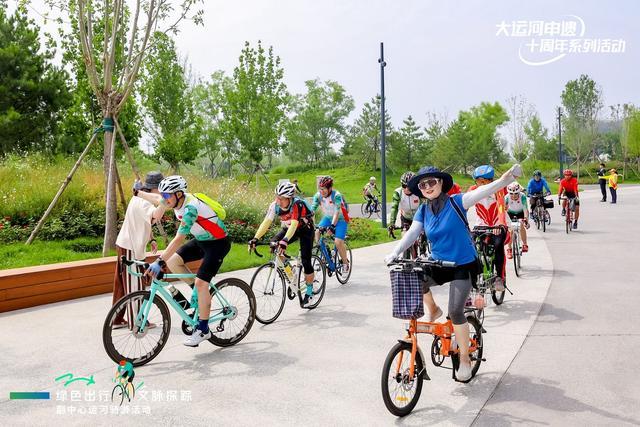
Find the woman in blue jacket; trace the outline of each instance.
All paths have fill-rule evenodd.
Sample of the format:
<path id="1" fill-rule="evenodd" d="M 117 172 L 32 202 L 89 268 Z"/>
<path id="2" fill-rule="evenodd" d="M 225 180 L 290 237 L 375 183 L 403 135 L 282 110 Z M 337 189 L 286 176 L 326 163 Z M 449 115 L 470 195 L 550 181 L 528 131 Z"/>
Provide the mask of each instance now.
<path id="1" fill-rule="evenodd" d="M 423 230 L 431 244 L 431 258 L 438 260 L 456 262 L 456 268 L 434 268 L 432 272 L 435 285 L 450 283 L 448 312 L 451 319 L 460 349 L 460 365 L 455 377 L 460 381 L 467 381 L 471 376 L 471 363 L 469 355 L 469 327 L 463 310 L 477 272 L 477 254 L 466 221 L 466 211 L 481 200 L 505 187 L 523 174 L 520 165 L 515 164 L 500 179 L 471 191 L 450 196 L 446 193 L 452 188 L 453 182 L 451 175 L 433 167 L 423 167 L 409 182 L 408 186 L 412 193 L 426 198 L 427 202 L 422 205 L 415 215 L 411 226 L 391 253 L 384 260 L 389 263 L 397 258 L 417 240 Z M 427 283 L 424 299 L 431 321 L 437 320 L 443 313 L 434 300 Z"/>

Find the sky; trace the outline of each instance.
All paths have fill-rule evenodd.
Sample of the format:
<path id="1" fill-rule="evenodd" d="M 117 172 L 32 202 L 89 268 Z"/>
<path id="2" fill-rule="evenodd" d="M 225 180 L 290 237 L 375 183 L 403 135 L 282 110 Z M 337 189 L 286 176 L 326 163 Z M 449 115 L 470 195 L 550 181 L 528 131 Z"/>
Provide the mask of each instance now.
<path id="1" fill-rule="evenodd" d="M 271 46 L 283 62 L 288 89 L 296 94 L 304 91 L 304 82 L 309 79 L 334 80 L 343 85 L 356 102 L 355 116 L 366 102 L 380 92 L 379 42 L 385 42 L 385 86 L 387 109 L 396 127 L 410 114 L 419 124 L 426 125 L 428 112 L 454 119 L 458 112 L 485 101 L 504 103 L 509 96 L 522 95 L 535 106 L 544 124 L 552 130 L 560 95 L 567 81 L 586 73 L 600 85 L 606 105 L 629 102 L 640 104 L 640 87 L 637 83 L 640 36 L 637 25 L 640 14 L 640 2 L 631 0 L 598 1 L 588 0 L 547 1 L 375 0 L 205 0 L 204 26 L 196 26 L 190 22 L 184 22 L 176 39 L 179 54 L 187 58 L 197 76 L 206 77 L 218 69 L 231 74 L 245 41 Z M 551 64 L 535 66 L 525 64 L 518 55 L 523 48 L 528 60 L 540 61 L 559 55 L 558 51 L 543 54 L 527 51 L 526 44 L 533 38 L 538 41 L 542 39 L 580 38 L 624 40 L 624 53 L 570 53 Z M 523 21 L 526 28 L 532 28 L 531 20 L 546 23 L 566 21 L 580 22 L 577 32 L 584 30 L 584 36 L 559 35 L 551 30 L 545 35 L 518 37 L 497 33 L 503 20 L 508 26 L 513 21 Z M 33 10 L 43 10 L 42 0 L 33 0 Z"/>

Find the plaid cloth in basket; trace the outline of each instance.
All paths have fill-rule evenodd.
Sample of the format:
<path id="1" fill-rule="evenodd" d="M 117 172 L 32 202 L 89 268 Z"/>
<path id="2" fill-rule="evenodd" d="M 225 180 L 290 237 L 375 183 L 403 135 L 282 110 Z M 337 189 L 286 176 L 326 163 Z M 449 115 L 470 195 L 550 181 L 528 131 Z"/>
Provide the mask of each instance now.
<path id="1" fill-rule="evenodd" d="M 424 316 L 424 308 L 422 287 L 422 283 L 419 279 L 418 274 L 414 272 L 392 271 L 390 273 L 392 288 L 393 310 L 393 317 L 401 319 L 416 319 Z"/>

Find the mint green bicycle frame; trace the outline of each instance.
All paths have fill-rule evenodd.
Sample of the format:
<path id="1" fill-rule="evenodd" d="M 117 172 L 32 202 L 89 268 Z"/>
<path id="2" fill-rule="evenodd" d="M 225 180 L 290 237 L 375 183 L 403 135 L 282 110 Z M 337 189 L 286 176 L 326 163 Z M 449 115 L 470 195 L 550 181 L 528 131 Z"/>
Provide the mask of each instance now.
<path id="1" fill-rule="evenodd" d="M 198 321 L 197 298 L 197 290 L 194 285 L 190 306 L 196 309 L 191 317 L 186 312 L 175 300 L 169 291 L 164 288 L 171 283 L 153 278 L 150 290 L 150 295 L 149 299 L 145 299 L 141 308 L 138 312 L 134 325 L 139 326 L 139 332 L 144 332 L 148 322 L 148 316 L 154 299 L 157 293 L 167 301 L 185 322 L 193 328 L 197 325 Z M 210 287 L 214 289 L 214 294 L 223 308 L 223 313 L 220 314 L 209 318 L 209 324 L 222 320 L 234 317 L 236 314 L 236 309 L 230 305 L 214 284 L 210 282 Z M 196 274 L 177 274 L 169 273 L 164 275 L 163 278 L 170 279 L 196 278 Z M 130 275 L 142 278 L 143 274 L 132 270 L 130 265 L 126 267 Z M 144 265 L 144 262 L 134 261 L 138 265 Z M 228 309 L 229 313 L 224 313 Z"/>

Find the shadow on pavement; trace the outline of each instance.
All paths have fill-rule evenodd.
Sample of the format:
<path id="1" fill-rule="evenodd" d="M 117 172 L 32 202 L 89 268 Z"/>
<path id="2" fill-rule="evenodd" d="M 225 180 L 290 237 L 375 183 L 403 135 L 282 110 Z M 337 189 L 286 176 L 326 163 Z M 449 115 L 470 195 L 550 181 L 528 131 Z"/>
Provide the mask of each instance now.
<path id="1" fill-rule="evenodd" d="M 200 345 L 210 345 L 214 350 L 210 352 L 195 355 L 191 360 L 179 360 L 159 362 L 150 362 L 144 369 L 144 377 L 161 377 L 174 374 L 179 371 L 182 375 L 195 376 L 203 380 L 215 377 L 234 377 L 240 375 L 249 375 L 257 377 L 263 377 L 274 376 L 282 369 L 295 363 L 298 359 L 288 354 L 274 351 L 280 344 L 270 341 L 240 343 L 232 347 L 220 348 L 205 342 Z M 238 369 L 238 364 L 244 365 Z"/>
<path id="2" fill-rule="evenodd" d="M 597 415 L 608 419 L 614 424 L 624 423 L 639 424 L 640 420 L 625 416 L 605 409 L 592 406 L 572 397 L 566 395 L 564 390 L 558 386 L 561 382 L 506 373 L 502 380 L 500 386 L 506 393 L 507 389 L 509 394 L 503 393 L 494 395 L 489 403 L 499 409 L 501 403 L 518 402 L 536 405 L 543 409 L 573 414 L 578 413 L 586 413 L 590 415 Z M 513 424 L 512 416 L 508 414 L 509 410 L 506 406 L 503 412 L 498 413 L 485 409 L 480 412 L 478 420 L 474 425 L 504 426 Z M 549 424 L 545 421 L 525 420 L 525 424 Z"/>

